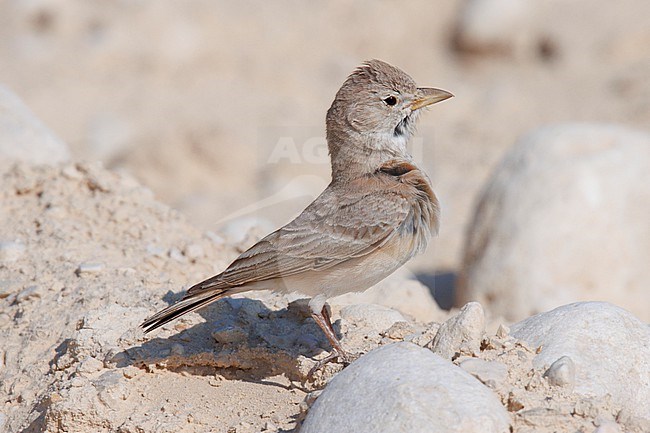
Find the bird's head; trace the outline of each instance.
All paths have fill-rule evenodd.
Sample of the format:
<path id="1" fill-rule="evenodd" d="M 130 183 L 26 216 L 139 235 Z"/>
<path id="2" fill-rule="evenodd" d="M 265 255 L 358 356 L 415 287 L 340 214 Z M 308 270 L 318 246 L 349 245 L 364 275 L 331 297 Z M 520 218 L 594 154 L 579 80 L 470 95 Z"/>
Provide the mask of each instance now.
<path id="1" fill-rule="evenodd" d="M 422 108 L 449 98 L 454 95 L 443 90 L 432 88 L 418 87 L 413 79 L 403 71 L 380 60 L 371 60 L 358 67 L 346 80 L 338 92 L 327 114 L 327 137 L 331 155 L 334 159 L 340 154 L 347 157 L 350 150 L 350 154 L 369 152 L 385 152 L 391 154 L 406 153 L 406 144 L 414 133 L 416 121 Z M 352 146 L 356 149 L 345 149 Z"/>

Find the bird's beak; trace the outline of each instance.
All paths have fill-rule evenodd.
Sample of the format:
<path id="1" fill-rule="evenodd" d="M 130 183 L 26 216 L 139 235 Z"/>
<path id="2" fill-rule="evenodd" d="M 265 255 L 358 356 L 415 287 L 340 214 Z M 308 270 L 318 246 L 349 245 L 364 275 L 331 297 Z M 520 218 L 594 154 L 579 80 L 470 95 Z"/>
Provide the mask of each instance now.
<path id="1" fill-rule="evenodd" d="M 433 88 L 417 88 L 418 91 L 416 99 L 412 103 L 410 107 L 412 111 L 443 101 L 450 98 L 454 96 L 452 93 L 439 89 Z"/>

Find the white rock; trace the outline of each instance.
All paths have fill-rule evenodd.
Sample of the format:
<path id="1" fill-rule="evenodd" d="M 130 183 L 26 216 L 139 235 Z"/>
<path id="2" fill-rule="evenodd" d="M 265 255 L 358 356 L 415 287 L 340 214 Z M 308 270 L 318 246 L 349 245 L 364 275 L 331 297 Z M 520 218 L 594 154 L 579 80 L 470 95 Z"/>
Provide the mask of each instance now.
<path id="1" fill-rule="evenodd" d="M 481 198 L 468 236 L 456 302 L 460 305 L 470 300 L 478 300 L 494 314 L 517 320 L 571 302 L 596 299 L 611 302 L 629 310 L 644 320 L 650 320 L 650 265 L 650 234 L 648 222 L 650 211 L 650 135 L 616 126 L 585 124 L 568 124 L 547 127 L 534 131 L 515 145 L 496 170 Z"/>
<path id="2" fill-rule="evenodd" d="M 188 259 L 185 257 L 180 249 L 176 247 L 173 247 L 169 249 L 168 253 L 169 257 L 176 261 L 181 263 L 185 263 Z"/>
<path id="3" fill-rule="evenodd" d="M 186 246 L 183 252 L 186 257 L 192 261 L 196 261 L 196 260 L 201 258 L 204 257 L 205 253 L 203 247 L 199 244 L 191 244 L 187 246 Z"/>
<path id="4" fill-rule="evenodd" d="M 104 264 L 97 262 L 84 262 L 79 265 L 77 269 L 77 274 L 94 274 L 102 272 L 104 269 Z"/>
<path id="5" fill-rule="evenodd" d="M 569 356 L 575 365 L 575 392 L 582 395 L 600 397 L 610 394 L 613 402 L 628 409 L 632 415 L 647 418 L 650 413 L 650 333 L 648 326 L 628 312 L 611 304 L 600 302 L 582 302 L 563 306 L 548 312 L 531 317 L 512 326 L 512 335 L 534 347 L 541 347 L 540 353 L 534 358 L 533 365 L 537 368 L 543 368 L 552 364 L 561 357 Z"/>
<path id="6" fill-rule="evenodd" d="M 41 297 L 41 286 L 33 285 L 26 288 L 17 294 L 16 299 L 16 303 L 22 303 L 26 301 L 36 299 Z"/>
<path id="7" fill-rule="evenodd" d="M 539 46 L 541 35 L 535 24 L 536 13 L 539 2 L 522 0 L 467 0 L 460 10 L 460 14 L 457 20 L 454 39 L 457 50 L 475 53 L 491 53 L 523 55 L 528 54 Z"/>
<path id="8" fill-rule="evenodd" d="M 432 351 L 446 359 L 452 359 L 458 352 L 473 354 L 477 354 L 480 350 L 480 344 L 485 331 L 485 321 L 483 309 L 479 303 L 475 302 L 470 302 L 463 307 L 457 315 L 452 317 L 442 324 L 436 335 L 431 343 L 427 345 Z"/>
<path id="9" fill-rule="evenodd" d="M 382 305 L 399 311 L 404 314 L 408 315 L 421 322 L 426 323 L 437 320 L 442 321 L 446 314 L 438 305 L 431 294 L 429 289 L 406 270 L 400 270 L 373 287 L 361 293 L 351 293 L 336 297 L 328 301 L 332 305 L 375 304 Z"/>
<path id="10" fill-rule="evenodd" d="M 470 374 L 475 377 L 488 387 L 495 389 L 502 387 L 506 381 L 508 372 L 506 365 L 497 361 L 488 361 L 477 358 L 469 358 L 460 362 L 459 367 Z"/>
<path id="11" fill-rule="evenodd" d="M 68 147 L 61 141 L 47 128 L 43 124 L 15 94 L 0 84 L 0 165 L 10 164 L 14 162 L 22 161 L 37 164 L 56 164 L 69 160 L 70 154 Z"/>
<path id="12" fill-rule="evenodd" d="M 103 368 L 103 362 L 93 357 L 89 357 L 78 364 L 77 368 L 77 372 L 83 376 L 86 376 L 99 371 Z"/>
<path id="13" fill-rule="evenodd" d="M 359 359 L 333 378 L 311 408 L 301 429 L 301 433 L 340 432 L 407 433 L 470 432 L 507 432 L 509 428 L 509 416 L 495 394 L 474 378 L 456 366 L 425 349 L 409 343 L 396 343 L 376 349 Z"/>
<path id="14" fill-rule="evenodd" d="M 395 310 L 380 305 L 370 304 L 357 304 L 344 307 L 340 313 L 342 319 L 360 328 L 365 328 L 380 332 L 389 329 L 395 322 L 407 322 L 402 314 Z"/>
<path id="15" fill-rule="evenodd" d="M 563 356 L 552 363 L 548 370 L 544 374 L 545 377 L 551 385 L 560 386 L 573 386 L 575 382 L 575 365 L 569 356 Z"/>
<path id="16" fill-rule="evenodd" d="M 496 332 L 496 336 L 501 339 L 505 338 L 509 335 L 510 331 L 509 327 L 503 324 L 500 324 Z"/>

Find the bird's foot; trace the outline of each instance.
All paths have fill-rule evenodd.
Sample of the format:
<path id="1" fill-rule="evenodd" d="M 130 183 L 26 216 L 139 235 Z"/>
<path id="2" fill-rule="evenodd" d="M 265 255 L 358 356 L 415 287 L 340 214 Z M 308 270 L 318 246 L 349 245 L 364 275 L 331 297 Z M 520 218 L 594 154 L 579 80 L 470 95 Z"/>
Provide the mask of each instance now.
<path id="1" fill-rule="evenodd" d="M 329 355 L 322 359 L 317 362 L 310 370 L 307 377 L 312 377 L 316 372 L 320 370 L 327 364 L 335 360 L 336 360 L 345 367 L 350 364 L 361 356 L 361 354 L 351 354 L 347 352 L 343 351 L 341 352 L 334 349 Z"/>

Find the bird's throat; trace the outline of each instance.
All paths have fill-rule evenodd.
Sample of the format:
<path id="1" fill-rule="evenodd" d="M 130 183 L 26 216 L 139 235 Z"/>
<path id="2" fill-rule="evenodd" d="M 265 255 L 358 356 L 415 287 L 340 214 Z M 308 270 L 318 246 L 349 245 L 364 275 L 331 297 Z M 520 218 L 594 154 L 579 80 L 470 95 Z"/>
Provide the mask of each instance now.
<path id="1" fill-rule="evenodd" d="M 386 162 L 395 159 L 410 161 L 412 158 L 408 152 L 406 147 L 408 138 L 406 135 L 394 136 L 391 134 L 387 134 L 378 140 L 367 143 L 358 143 L 355 145 L 337 146 L 338 150 L 337 153 L 331 152 L 332 176 L 332 180 L 348 180 L 374 173 Z"/>

